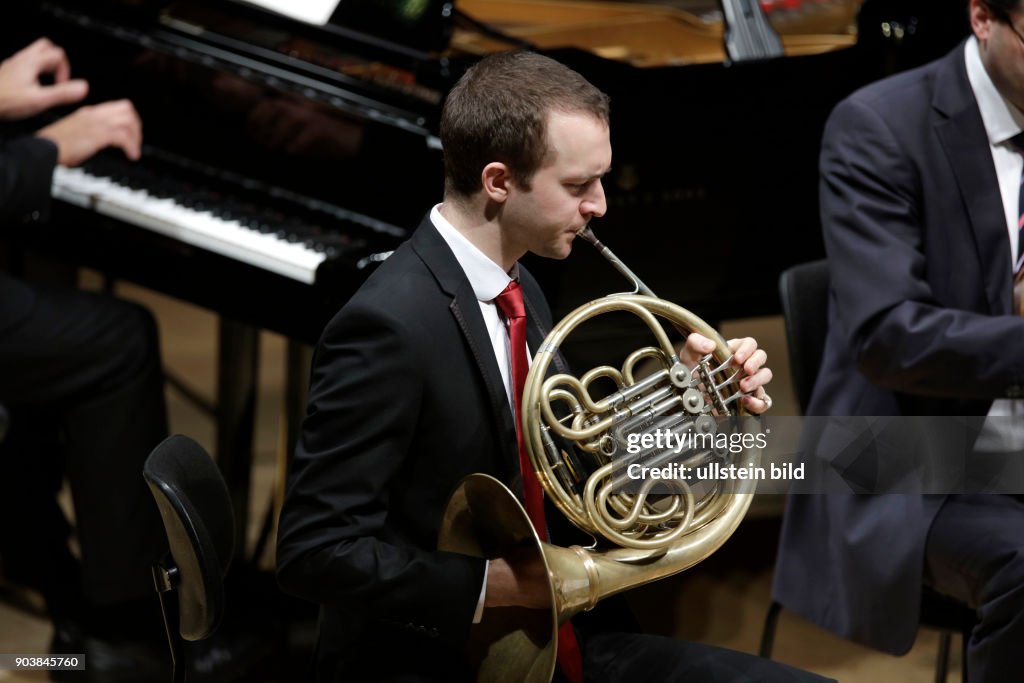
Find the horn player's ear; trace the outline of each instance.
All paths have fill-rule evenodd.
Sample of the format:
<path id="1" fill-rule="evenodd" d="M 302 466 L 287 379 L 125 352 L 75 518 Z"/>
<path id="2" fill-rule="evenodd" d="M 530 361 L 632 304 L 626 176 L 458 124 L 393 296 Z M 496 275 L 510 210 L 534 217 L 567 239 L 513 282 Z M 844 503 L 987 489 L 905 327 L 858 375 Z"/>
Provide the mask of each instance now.
<path id="1" fill-rule="evenodd" d="M 485 166 L 481 173 L 481 181 L 483 190 L 490 200 L 495 202 L 502 203 L 507 200 L 511 185 L 513 181 L 508 166 L 501 162 L 491 162 Z"/>

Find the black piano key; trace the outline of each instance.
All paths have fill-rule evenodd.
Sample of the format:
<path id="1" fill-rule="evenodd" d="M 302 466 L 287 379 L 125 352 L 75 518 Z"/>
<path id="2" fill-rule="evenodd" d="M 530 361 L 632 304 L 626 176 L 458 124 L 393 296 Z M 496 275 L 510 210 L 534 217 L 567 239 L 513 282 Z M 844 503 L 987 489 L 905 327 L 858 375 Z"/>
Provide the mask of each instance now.
<path id="1" fill-rule="evenodd" d="M 220 220 L 231 221 L 262 234 L 271 234 L 284 241 L 302 245 L 330 258 L 337 258 L 369 248 L 366 240 L 355 236 L 363 234 L 364 227 L 322 214 L 307 207 L 293 205 L 277 197 L 238 188 L 228 191 L 212 186 L 196 183 L 194 178 L 181 176 L 179 172 L 156 165 L 147 165 L 147 160 L 137 163 L 102 154 L 83 165 L 83 170 L 94 176 L 107 178 L 121 186 L 144 191 L 155 198 L 172 200 L 178 205 L 194 211 L 207 213 Z"/>
<path id="2" fill-rule="evenodd" d="M 329 258 L 336 258 L 352 252 L 366 248 L 366 244 L 365 240 L 352 238 L 349 234 L 341 232 L 335 232 L 331 231 L 317 236 L 312 242 L 307 244 L 319 253 L 323 253 Z"/>
<path id="3" fill-rule="evenodd" d="M 173 187 L 168 183 L 160 182 L 147 189 L 153 196 L 162 199 L 175 199 L 177 195 L 177 189 Z"/>

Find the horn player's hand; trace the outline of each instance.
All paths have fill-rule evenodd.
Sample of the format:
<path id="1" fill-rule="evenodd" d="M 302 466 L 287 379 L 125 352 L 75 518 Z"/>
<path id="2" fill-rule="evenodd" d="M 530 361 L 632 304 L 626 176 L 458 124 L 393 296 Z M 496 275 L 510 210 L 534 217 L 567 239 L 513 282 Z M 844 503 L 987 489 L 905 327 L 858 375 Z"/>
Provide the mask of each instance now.
<path id="1" fill-rule="evenodd" d="M 767 353 L 759 348 L 755 339 L 747 336 L 747 338 L 729 340 L 727 344 L 733 355 L 732 364 L 740 368 L 745 376 L 740 382 L 740 390 L 747 395 L 742 399 L 747 410 L 754 414 L 762 414 L 771 407 L 771 400 L 765 390 L 765 386 L 772 380 L 772 370 L 766 366 Z M 683 362 L 691 366 L 700 358 L 714 350 L 715 346 L 713 341 L 697 333 L 690 333 L 680 355 Z"/>
<path id="2" fill-rule="evenodd" d="M 532 609 L 547 609 L 550 605 L 550 588 L 546 568 L 539 558 L 530 552 L 511 552 L 508 560 L 500 558 L 490 560 L 487 575 L 487 585 L 484 600 L 485 607 L 522 607 Z"/>

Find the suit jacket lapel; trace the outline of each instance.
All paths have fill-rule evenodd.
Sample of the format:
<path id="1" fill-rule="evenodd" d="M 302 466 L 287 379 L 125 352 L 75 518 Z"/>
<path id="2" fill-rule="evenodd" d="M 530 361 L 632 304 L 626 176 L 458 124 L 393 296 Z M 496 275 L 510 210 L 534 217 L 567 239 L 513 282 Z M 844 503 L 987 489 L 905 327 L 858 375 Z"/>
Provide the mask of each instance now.
<path id="1" fill-rule="evenodd" d="M 507 395 L 476 296 L 464 272 L 452 252 L 426 216 L 411 240 L 412 246 L 434 275 L 441 289 L 453 297 L 449 308 L 465 339 L 487 389 L 489 408 L 501 438 L 501 461 L 506 469 L 504 481 L 513 481 L 518 474 L 518 448 L 514 422 Z"/>
<path id="2" fill-rule="evenodd" d="M 540 346 L 547 334 L 550 330 L 544 329 L 539 317 L 536 312 L 536 308 L 524 292 L 524 301 L 527 314 L 527 345 L 531 356 L 535 356 Z"/>
<path id="3" fill-rule="evenodd" d="M 980 263 L 989 264 L 984 270 L 986 296 L 993 314 L 1009 313 L 1012 300 L 1012 274 L 1009 267 L 1010 257 L 1002 199 L 985 129 L 966 71 L 962 50 L 954 50 L 936 75 L 936 84 L 933 106 L 938 113 L 935 130 L 953 169 L 961 195 L 969 216 Z M 1003 263 L 1006 267 L 994 267 Z"/>

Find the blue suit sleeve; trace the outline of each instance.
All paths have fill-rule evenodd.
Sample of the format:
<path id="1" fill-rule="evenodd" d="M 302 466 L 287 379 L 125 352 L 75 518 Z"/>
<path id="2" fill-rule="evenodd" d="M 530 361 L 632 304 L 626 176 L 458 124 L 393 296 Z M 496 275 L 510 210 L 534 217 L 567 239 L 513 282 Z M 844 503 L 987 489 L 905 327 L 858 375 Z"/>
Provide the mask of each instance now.
<path id="1" fill-rule="evenodd" d="M 839 324 L 854 353 L 859 370 L 872 382 L 892 391 L 929 396 L 995 398 L 1015 395 L 1024 381 L 1024 318 L 1014 315 L 994 315 L 950 307 L 938 300 L 930 283 L 926 251 L 920 171 L 904 143 L 873 106 L 853 98 L 840 103 L 826 126 L 821 159 L 821 211 L 835 306 L 833 322 Z"/>

